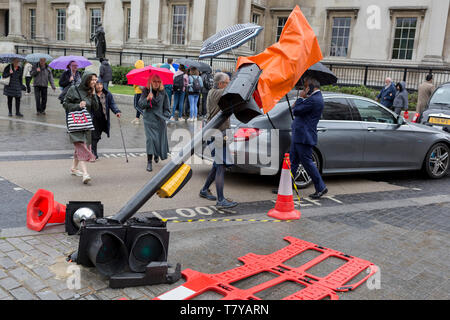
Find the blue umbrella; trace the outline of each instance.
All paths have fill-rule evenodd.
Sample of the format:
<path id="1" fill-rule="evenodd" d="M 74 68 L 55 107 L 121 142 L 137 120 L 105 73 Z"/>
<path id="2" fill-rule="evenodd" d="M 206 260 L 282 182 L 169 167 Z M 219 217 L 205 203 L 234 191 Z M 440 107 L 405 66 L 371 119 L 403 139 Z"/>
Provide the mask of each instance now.
<path id="1" fill-rule="evenodd" d="M 41 58 L 45 58 L 47 63 L 53 60 L 53 57 L 47 54 L 43 53 L 34 53 L 32 54 L 27 54 L 29 55 L 25 56 L 25 60 L 26 60 L 31 63 L 37 63 L 39 62 Z"/>
<path id="2" fill-rule="evenodd" d="M 0 54 L 0 63 L 11 63 L 14 59 L 25 60 L 25 57 L 21 55 L 11 53 L 7 53 L 5 54 Z"/>
<path id="3" fill-rule="evenodd" d="M 238 24 L 228 27 L 207 39 L 205 40 L 201 49 L 199 59 L 202 59 L 210 57 L 215 57 L 225 52 L 229 51 L 242 45 L 248 41 L 256 37 L 264 28 L 253 23 L 246 23 L 244 24 Z"/>

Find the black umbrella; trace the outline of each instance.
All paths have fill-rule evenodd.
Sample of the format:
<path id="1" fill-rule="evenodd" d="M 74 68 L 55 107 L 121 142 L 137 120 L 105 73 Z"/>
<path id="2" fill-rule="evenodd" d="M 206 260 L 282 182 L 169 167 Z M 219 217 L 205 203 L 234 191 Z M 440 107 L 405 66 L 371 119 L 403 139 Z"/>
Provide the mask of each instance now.
<path id="1" fill-rule="evenodd" d="M 335 84 L 338 80 L 336 76 L 333 74 L 331 70 L 321 63 L 319 62 L 310 67 L 302 76 L 299 80 L 296 85 L 296 87 L 298 87 L 302 86 L 305 78 L 307 77 L 311 77 L 319 81 L 320 85 L 328 85 Z"/>
<path id="2" fill-rule="evenodd" d="M 182 64 L 189 68 L 190 67 L 194 67 L 200 71 L 201 72 L 211 73 L 212 71 L 212 69 L 208 64 L 201 62 L 185 58 L 181 58 L 177 60 L 176 59 L 175 63 L 180 64 Z"/>

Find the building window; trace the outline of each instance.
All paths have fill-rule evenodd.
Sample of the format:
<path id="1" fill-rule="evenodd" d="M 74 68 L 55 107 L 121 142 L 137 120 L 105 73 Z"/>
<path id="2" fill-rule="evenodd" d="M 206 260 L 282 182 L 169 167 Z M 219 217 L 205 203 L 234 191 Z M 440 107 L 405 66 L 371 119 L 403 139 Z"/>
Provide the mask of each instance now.
<path id="1" fill-rule="evenodd" d="M 30 38 L 32 39 L 36 39 L 36 9 L 29 9 L 30 23 Z"/>
<path id="2" fill-rule="evenodd" d="M 95 31 L 99 23 L 101 23 L 101 15 L 102 11 L 100 8 L 96 8 L 94 9 L 90 9 L 90 38 L 91 38 L 95 35 Z"/>
<path id="3" fill-rule="evenodd" d="M 128 41 L 130 38 L 131 19 L 131 8 L 127 8 L 126 11 L 126 40 Z"/>
<path id="4" fill-rule="evenodd" d="M 397 59 L 412 60 L 414 48 L 414 43 L 416 34 L 417 22 L 417 17 L 396 17 L 396 22 L 394 34 L 394 39 L 393 46 L 392 59 Z"/>
<path id="5" fill-rule="evenodd" d="M 57 16 L 57 25 L 56 23 L 57 28 L 56 33 L 58 42 L 59 41 L 65 41 L 66 39 L 66 9 L 58 9 L 56 10 Z"/>
<path id="6" fill-rule="evenodd" d="M 260 23 L 260 15 L 258 14 L 252 14 L 252 23 L 259 25 Z M 253 38 L 250 42 L 250 50 L 255 51 L 256 51 L 256 38 Z"/>
<path id="7" fill-rule="evenodd" d="M 346 57 L 348 52 L 350 33 L 351 21 L 351 17 L 334 17 L 333 20 L 331 39 L 330 48 L 330 56 Z"/>
<path id="8" fill-rule="evenodd" d="M 277 27 L 276 38 L 276 42 L 278 42 L 281 35 L 283 29 L 286 23 L 288 18 L 286 17 L 279 17 L 277 20 Z"/>
<path id="9" fill-rule="evenodd" d="M 172 26 L 172 44 L 181 45 L 185 45 L 185 39 L 187 19 L 187 5 L 173 5 Z"/>

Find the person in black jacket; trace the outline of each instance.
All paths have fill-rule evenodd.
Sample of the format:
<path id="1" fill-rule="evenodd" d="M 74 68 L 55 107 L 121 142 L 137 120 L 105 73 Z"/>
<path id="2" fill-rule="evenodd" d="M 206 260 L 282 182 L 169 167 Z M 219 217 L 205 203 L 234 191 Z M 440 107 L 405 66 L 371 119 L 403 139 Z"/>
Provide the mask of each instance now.
<path id="1" fill-rule="evenodd" d="M 108 60 L 104 58 L 100 58 L 101 65 L 100 68 L 100 77 L 99 82 L 102 82 L 105 89 L 108 90 L 108 86 L 110 81 L 112 81 L 112 70 L 111 66 L 108 61 Z"/>
<path id="2" fill-rule="evenodd" d="M 23 84 L 23 68 L 19 64 L 19 59 L 14 59 L 11 64 L 5 67 L 2 77 L 5 78 L 10 78 L 9 85 L 5 85 L 3 94 L 7 97 L 8 110 L 9 110 L 8 116 L 12 118 L 12 101 L 15 97 L 16 117 L 23 117 L 23 114 L 20 113 L 20 100 L 22 95 L 22 91 L 25 87 Z"/>
<path id="3" fill-rule="evenodd" d="M 63 104 L 64 98 L 67 92 L 72 85 L 78 86 L 81 82 L 81 74 L 78 70 L 78 65 L 76 61 L 71 61 L 67 66 L 67 70 L 61 74 L 59 81 L 59 84 L 62 89 L 62 92 L 58 98 Z"/>
<path id="4" fill-rule="evenodd" d="M 102 133 L 105 132 L 108 138 L 110 137 L 110 109 L 119 119 L 121 115 L 121 111 L 117 107 L 114 100 L 113 95 L 109 91 L 105 89 L 102 82 L 97 82 L 95 86 L 96 96 L 97 96 L 100 108 L 93 112 L 93 122 L 95 130 L 90 132 L 92 132 L 92 152 L 98 160 L 97 147 L 98 142 L 101 138 Z"/>

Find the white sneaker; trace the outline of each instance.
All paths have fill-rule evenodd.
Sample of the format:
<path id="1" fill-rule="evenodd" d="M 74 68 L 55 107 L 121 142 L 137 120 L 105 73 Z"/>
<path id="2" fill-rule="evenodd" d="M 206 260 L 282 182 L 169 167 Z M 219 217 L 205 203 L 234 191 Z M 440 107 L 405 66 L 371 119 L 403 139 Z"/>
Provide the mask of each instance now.
<path id="1" fill-rule="evenodd" d="M 88 184 L 91 180 L 91 178 L 88 173 L 87 175 L 83 175 L 83 179 L 82 180 L 83 184 Z"/>
<path id="2" fill-rule="evenodd" d="M 175 119 L 176 118 L 172 117 L 168 120 L 173 121 L 175 121 Z"/>
<path id="3" fill-rule="evenodd" d="M 70 171 L 71 175 L 79 177 L 82 177 L 83 175 L 83 174 L 80 170 L 76 169 L 71 169 Z"/>

